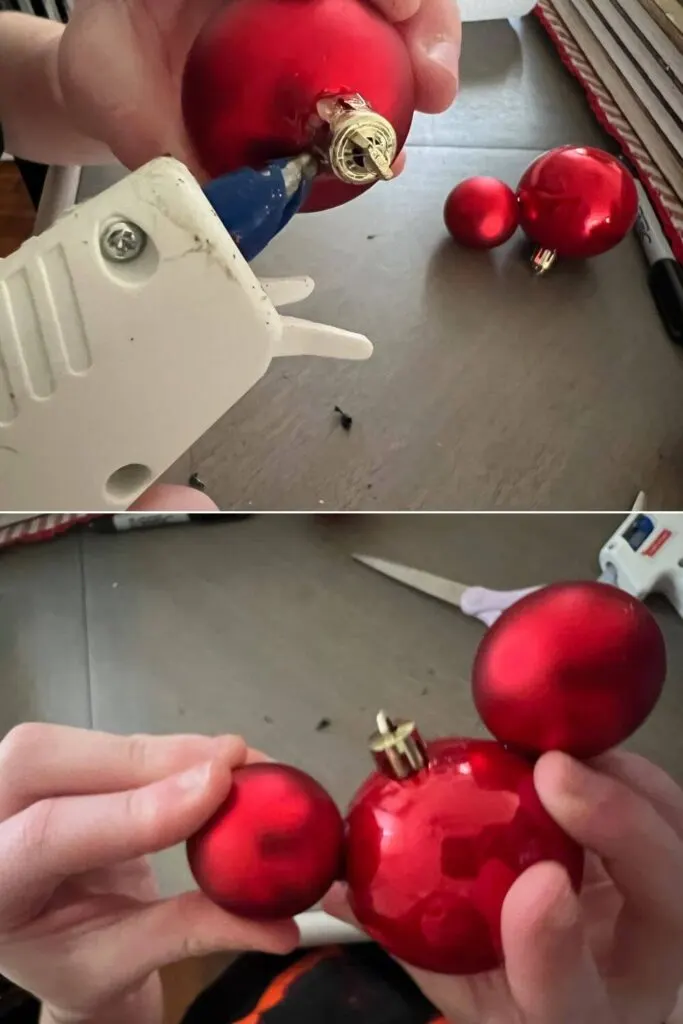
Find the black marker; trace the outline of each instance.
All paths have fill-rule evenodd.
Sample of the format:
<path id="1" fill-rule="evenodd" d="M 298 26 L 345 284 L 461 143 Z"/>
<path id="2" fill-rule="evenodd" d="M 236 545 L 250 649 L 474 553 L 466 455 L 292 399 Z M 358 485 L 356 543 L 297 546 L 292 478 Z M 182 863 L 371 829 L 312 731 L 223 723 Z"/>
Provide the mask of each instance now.
<path id="1" fill-rule="evenodd" d="M 641 183 L 634 178 L 638 193 L 639 207 L 638 216 L 634 229 L 649 265 L 648 282 L 659 315 L 671 340 L 679 344 L 683 344 L 683 267 L 676 259 L 663 232 L 657 216 Z"/>
<path id="2" fill-rule="evenodd" d="M 89 526 L 94 532 L 107 533 L 121 533 L 141 529 L 148 529 L 169 526 L 185 525 L 190 523 L 209 522 L 216 523 L 231 520 L 241 520 L 249 517 L 249 514 L 229 513 L 164 513 L 152 512 L 146 513 L 123 513 L 100 517 L 91 522 Z"/>

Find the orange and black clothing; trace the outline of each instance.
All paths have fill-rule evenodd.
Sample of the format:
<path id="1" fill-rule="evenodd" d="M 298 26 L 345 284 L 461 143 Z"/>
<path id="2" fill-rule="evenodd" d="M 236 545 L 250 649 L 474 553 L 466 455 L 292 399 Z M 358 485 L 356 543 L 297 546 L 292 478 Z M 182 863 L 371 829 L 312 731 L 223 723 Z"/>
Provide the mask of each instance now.
<path id="1" fill-rule="evenodd" d="M 265 954 L 249 953 L 239 958 L 197 999 L 184 1018 L 183 1024 L 325 1024 L 434 1024 L 442 1018 L 404 971 L 373 943 L 297 951 L 284 958 Z"/>
<path id="2" fill-rule="evenodd" d="M 370 944 L 297 951 L 286 957 L 252 953 L 241 956 L 208 988 L 198 997 L 185 1016 L 183 1024 L 438 1024 L 445 1024 L 428 1001 L 401 968 L 377 947 Z M 0 1024 L 38 1024 L 40 1008 L 34 999 L 0 978 Z"/>

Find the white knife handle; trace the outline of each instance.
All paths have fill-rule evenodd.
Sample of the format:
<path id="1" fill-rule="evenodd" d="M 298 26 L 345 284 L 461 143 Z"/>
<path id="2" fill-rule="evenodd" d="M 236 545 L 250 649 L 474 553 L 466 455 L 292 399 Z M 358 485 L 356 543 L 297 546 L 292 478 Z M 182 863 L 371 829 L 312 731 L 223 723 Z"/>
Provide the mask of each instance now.
<path id="1" fill-rule="evenodd" d="M 540 586 L 508 591 L 499 591 L 477 586 L 466 589 L 461 598 L 461 608 L 464 614 L 478 619 L 489 627 L 495 623 L 502 613 L 524 597 L 538 590 Z"/>

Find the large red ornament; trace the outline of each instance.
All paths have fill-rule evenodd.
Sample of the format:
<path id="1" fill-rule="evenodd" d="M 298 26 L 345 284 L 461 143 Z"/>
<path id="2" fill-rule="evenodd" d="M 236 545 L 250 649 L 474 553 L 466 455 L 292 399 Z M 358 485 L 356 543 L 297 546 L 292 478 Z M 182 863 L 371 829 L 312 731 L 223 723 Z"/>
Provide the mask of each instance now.
<path id="1" fill-rule="evenodd" d="M 665 640 L 654 618 L 642 602 L 611 585 L 592 582 L 554 584 L 530 594 L 505 611 L 483 639 L 476 656 L 473 672 L 473 698 L 483 722 L 499 741 L 534 755 L 554 748 L 581 758 L 595 756 L 626 740 L 645 720 L 659 700 L 666 674 Z"/>
<path id="2" fill-rule="evenodd" d="M 496 178 L 479 176 L 466 179 L 457 185 L 448 196 L 444 210 L 445 224 L 452 237 L 461 245 L 477 249 L 490 249 L 502 244 L 513 235 L 518 225 L 518 214 L 516 196 L 509 186 Z"/>
<path id="3" fill-rule="evenodd" d="M 632 176 L 620 161 L 608 153 L 592 147 L 562 146 L 541 155 L 526 169 L 517 189 L 520 224 L 528 236 L 539 248 L 534 258 L 534 267 L 540 272 L 546 271 L 557 256 L 582 259 L 602 254 L 617 245 L 635 225 L 638 209 L 638 196 Z"/>
<path id="4" fill-rule="evenodd" d="M 273 159 L 309 152 L 322 158 L 323 170 L 314 183 L 306 210 L 323 210 L 349 201 L 381 177 L 391 177 L 390 165 L 407 138 L 414 111 L 415 86 L 410 56 L 397 30 L 370 5 L 354 0 L 231 0 L 201 33 L 190 53 L 184 76 L 182 101 L 186 126 L 204 169 L 212 178 L 247 165 L 259 167 Z"/>
<path id="5" fill-rule="evenodd" d="M 330 795 L 310 776 L 294 767 L 273 763 L 259 763 L 236 770 L 228 799 L 211 819 L 188 841 L 187 850 L 189 863 L 197 884 L 210 899 L 234 914 L 253 919 L 271 919 L 286 918 L 307 910 L 321 898 L 341 872 L 343 844 L 343 820 Z"/>
<path id="6" fill-rule="evenodd" d="M 441 973 L 472 974 L 493 969 L 502 963 L 501 908 L 510 886 L 528 867 L 542 860 L 554 860 L 565 867 L 575 889 L 581 887 L 583 852 L 546 813 L 534 789 L 532 764 L 491 741 L 452 738 L 424 744 L 412 723 L 398 725 L 385 721 L 386 726 L 372 744 L 379 767 L 354 797 L 347 818 L 346 871 L 351 907 L 364 929 L 391 954 L 414 966 Z"/>

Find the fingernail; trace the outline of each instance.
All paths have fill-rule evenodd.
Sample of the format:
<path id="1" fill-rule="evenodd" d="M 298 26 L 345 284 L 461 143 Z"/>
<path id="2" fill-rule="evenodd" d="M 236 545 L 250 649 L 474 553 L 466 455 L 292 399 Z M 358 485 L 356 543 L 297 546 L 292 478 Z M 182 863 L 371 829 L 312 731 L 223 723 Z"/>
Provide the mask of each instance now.
<path id="1" fill-rule="evenodd" d="M 177 784 L 179 788 L 187 792 L 195 792 L 202 791 L 207 786 L 213 766 L 213 761 L 206 761 L 195 766 L 177 776 Z"/>
<path id="2" fill-rule="evenodd" d="M 441 36 L 428 41 L 423 44 L 424 53 L 428 60 L 446 69 L 457 81 L 458 77 L 460 54 L 460 46 L 454 40 Z"/>

